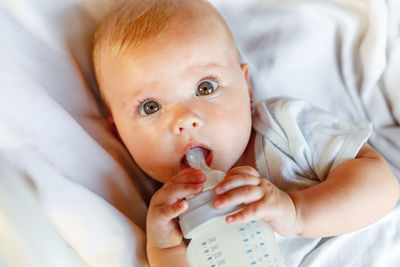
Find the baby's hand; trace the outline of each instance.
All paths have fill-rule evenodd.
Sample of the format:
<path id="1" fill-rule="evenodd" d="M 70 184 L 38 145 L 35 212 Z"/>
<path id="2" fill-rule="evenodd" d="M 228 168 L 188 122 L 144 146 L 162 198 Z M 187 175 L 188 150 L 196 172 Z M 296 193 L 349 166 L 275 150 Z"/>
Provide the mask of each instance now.
<path id="1" fill-rule="evenodd" d="M 289 236 L 297 233 L 300 226 L 296 219 L 296 210 L 293 202 L 288 193 L 281 190 L 264 178 L 261 178 L 259 174 L 254 168 L 247 166 L 242 166 L 231 169 L 222 182 L 218 185 L 214 187 L 214 191 L 219 197 L 213 201 L 213 206 L 218 209 L 222 209 L 234 205 L 245 204 L 245 206 L 241 211 L 226 217 L 226 223 L 238 223 L 261 219 L 265 220 L 278 233 L 285 236 Z"/>
<path id="2" fill-rule="evenodd" d="M 150 202 L 146 221 L 148 222 L 146 228 L 148 246 L 150 246 L 161 249 L 175 247 L 182 244 L 182 235 L 176 218 L 188 208 L 188 204 L 184 197 L 200 193 L 203 188 L 202 184 L 206 178 L 204 174 L 199 170 L 190 168 L 186 168 L 174 176 L 159 189 L 153 196 Z"/>

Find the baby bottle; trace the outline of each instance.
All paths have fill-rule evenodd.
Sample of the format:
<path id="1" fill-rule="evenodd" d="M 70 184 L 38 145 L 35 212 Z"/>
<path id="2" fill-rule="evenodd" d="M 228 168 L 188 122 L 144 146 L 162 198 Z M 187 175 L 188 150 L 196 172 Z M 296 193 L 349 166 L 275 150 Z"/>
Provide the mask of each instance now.
<path id="1" fill-rule="evenodd" d="M 211 189 L 216 185 L 221 182 L 225 175 L 222 171 L 210 169 L 205 162 L 203 153 L 201 148 L 194 148 L 187 152 L 186 157 L 189 164 L 192 168 L 201 169 L 205 174 L 207 178 L 205 183 L 203 192 L 193 197 L 188 198 L 189 207 L 184 213 L 179 216 L 179 223 L 185 239 L 191 239 L 187 249 L 187 259 L 191 267 L 215 267 L 220 266 L 233 267 L 258 266 L 267 267 L 271 266 L 276 267 L 285 266 L 281 256 L 274 236 L 274 232 L 266 222 L 261 220 L 238 224 L 228 224 L 224 221 L 226 216 L 240 210 L 240 206 L 231 207 L 223 210 L 218 210 L 212 207 L 212 201 L 217 197 Z"/>

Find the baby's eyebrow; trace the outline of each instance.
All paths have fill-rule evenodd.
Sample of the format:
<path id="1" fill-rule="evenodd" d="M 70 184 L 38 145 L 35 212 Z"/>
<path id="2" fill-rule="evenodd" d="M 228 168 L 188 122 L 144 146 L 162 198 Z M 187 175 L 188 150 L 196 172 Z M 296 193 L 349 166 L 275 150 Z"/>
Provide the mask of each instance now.
<path id="1" fill-rule="evenodd" d="M 124 98 L 126 104 L 131 104 L 132 100 L 133 100 L 146 94 L 149 90 L 148 88 L 151 86 L 144 86 L 142 87 L 135 88 L 135 90 L 131 90 L 133 91 L 129 93 L 125 96 L 125 100 Z"/>
<path id="2" fill-rule="evenodd" d="M 212 63 L 199 64 L 195 64 L 188 67 L 186 71 L 189 72 L 196 71 L 202 69 L 221 69 L 223 68 L 222 65 L 219 64 L 215 62 L 210 62 Z"/>
<path id="3" fill-rule="evenodd" d="M 144 82 L 143 82 L 139 85 L 135 84 L 128 87 L 127 88 L 127 92 L 125 96 L 126 96 L 127 102 L 130 102 L 131 100 L 144 95 L 147 95 L 149 91 L 149 88 L 157 88 L 158 84 L 158 80 L 156 79 L 148 81 Z"/>

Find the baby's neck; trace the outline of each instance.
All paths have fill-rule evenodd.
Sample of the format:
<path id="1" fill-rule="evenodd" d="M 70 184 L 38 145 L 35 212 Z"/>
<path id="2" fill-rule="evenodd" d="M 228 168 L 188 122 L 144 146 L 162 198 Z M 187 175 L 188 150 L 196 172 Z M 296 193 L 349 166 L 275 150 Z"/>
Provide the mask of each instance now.
<path id="1" fill-rule="evenodd" d="M 254 168 L 256 168 L 255 159 L 254 145 L 255 143 L 256 132 L 253 128 L 251 134 L 249 141 L 245 150 L 239 159 L 234 165 L 232 168 L 234 167 L 241 166 L 250 166 Z"/>

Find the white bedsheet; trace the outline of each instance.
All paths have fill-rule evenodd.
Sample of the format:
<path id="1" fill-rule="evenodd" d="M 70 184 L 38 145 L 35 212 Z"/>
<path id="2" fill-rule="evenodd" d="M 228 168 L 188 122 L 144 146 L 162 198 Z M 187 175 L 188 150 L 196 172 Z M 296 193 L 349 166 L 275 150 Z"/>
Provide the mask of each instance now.
<path id="1" fill-rule="evenodd" d="M 95 87 L 89 58 L 92 32 L 108 7 L 108 0 L 0 0 L 1 49 L 0 55 L 0 156 L 30 176 L 42 207 L 68 244 L 91 266 L 146 266 L 144 227 L 146 208 L 152 185 L 143 181 L 143 175 L 136 167 L 125 150 L 114 138 L 102 119 L 95 92 Z M 400 175 L 400 42 L 400 5 L 399 1 L 367 0 L 287 0 L 283 1 L 261 0 L 211 0 L 221 11 L 231 27 L 245 61 L 250 64 L 256 99 L 281 95 L 302 98 L 338 115 L 354 120 L 371 121 L 375 128 L 369 142 L 387 159 L 398 178 Z M 400 210 L 399 206 L 379 222 L 363 230 L 345 235 L 325 239 L 277 238 L 288 266 L 400 266 Z"/>

